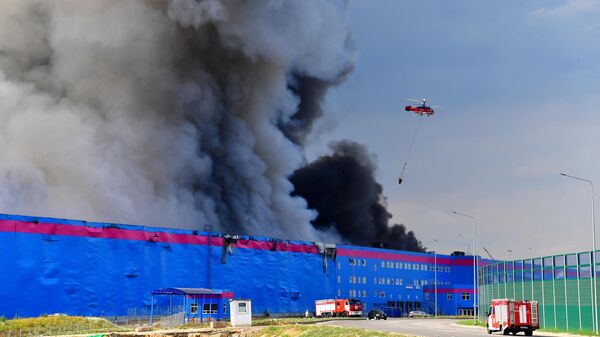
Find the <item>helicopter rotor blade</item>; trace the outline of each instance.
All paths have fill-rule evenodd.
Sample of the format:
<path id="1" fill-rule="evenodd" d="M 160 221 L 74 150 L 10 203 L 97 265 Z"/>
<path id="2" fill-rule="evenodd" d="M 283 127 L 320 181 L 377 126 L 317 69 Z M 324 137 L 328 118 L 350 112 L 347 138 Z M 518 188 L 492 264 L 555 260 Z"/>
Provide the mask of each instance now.
<path id="1" fill-rule="evenodd" d="M 412 99 L 406 99 L 409 101 L 422 102 L 422 100 Z"/>

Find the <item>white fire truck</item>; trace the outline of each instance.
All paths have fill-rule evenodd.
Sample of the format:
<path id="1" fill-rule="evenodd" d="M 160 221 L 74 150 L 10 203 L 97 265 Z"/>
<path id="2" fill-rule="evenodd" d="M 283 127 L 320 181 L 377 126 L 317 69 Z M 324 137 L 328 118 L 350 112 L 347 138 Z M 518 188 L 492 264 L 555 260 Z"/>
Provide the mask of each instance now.
<path id="1" fill-rule="evenodd" d="M 344 316 L 348 317 L 351 316 L 362 316 L 362 305 L 360 301 L 353 299 L 327 299 L 323 300 L 319 300 L 315 301 L 315 317 L 327 317 Z"/>
<path id="2" fill-rule="evenodd" d="M 523 331 L 526 336 L 532 336 L 534 330 L 539 329 L 539 318 L 538 305 L 537 301 L 518 301 L 507 299 L 492 299 L 490 307 L 487 316 L 486 325 L 489 335 L 494 331 L 501 331 L 505 336 L 512 332 L 515 336 L 518 332 Z"/>

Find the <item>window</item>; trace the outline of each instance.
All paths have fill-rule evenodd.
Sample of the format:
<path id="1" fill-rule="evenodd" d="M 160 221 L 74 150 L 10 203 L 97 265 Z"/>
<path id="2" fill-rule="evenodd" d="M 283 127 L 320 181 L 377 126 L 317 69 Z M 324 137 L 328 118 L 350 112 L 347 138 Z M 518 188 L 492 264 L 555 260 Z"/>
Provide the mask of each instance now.
<path id="1" fill-rule="evenodd" d="M 338 283 L 341 283 L 341 276 L 339 275 L 338 274 L 337 279 Z"/>
<path id="2" fill-rule="evenodd" d="M 377 284 L 377 279 L 378 278 L 374 277 L 374 284 Z"/>
<path id="3" fill-rule="evenodd" d="M 341 269 L 341 262 L 338 262 L 338 269 Z"/>
<path id="4" fill-rule="evenodd" d="M 341 291 L 342 290 L 338 289 L 338 297 L 342 296 L 341 295 Z"/>
<path id="5" fill-rule="evenodd" d="M 385 264 L 384 261 L 381 261 L 381 267 L 384 268 L 385 268 Z"/>
<path id="6" fill-rule="evenodd" d="M 198 304 L 196 303 L 192 303 L 190 306 L 190 313 L 193 314 L 197 314 L 198 312 Z"/>
<path id="7" fill-rule="evenodd" d="M 377 265 L 378 264 L 374 263 L 374 271 L 377 271 Z"/>
<path id="8" fill-rule="evenodd" d="M 366 290 L 363 290 L 362 293 L 362 297 L 366 297 L 365 298 L 367 297 L 366 292 Z"/>
<path id="9" fill-rule="evenodd" d="M 466 292 L 462 292 L 461 295 L 461 299 L 464 300 L 470 300 L 470 293 Z"/>
<path id="10" fill-rule="evenodd" d="M 399 285 L 403 285 L 403 279 L 399 279 Z"/>
<path id="11" fill-rule="evenodd" d="M 218 312 L 218 304 L 204 304 L 203 307 L 203 314 L 217 314 Z M 247 303 L 238 303 L 240 304 L 244 304 L 244 309 L 246 304 Z M 240 312 L 242 311 L 237 311 Z"/>
<path id="12" fill-rule="evenodd" d="M 390 278 L 387 278 L 386 281 L 386 285 L 390 285 Z"/>
<path id="13" fill-rule="evenodd" d="M 447 292 L 447 300 L 452 300 L 453 298 L 453 294 L 449 292 L 448 294 Z"/>
<path id="14" fill-rule="evenodd" d="M 423 264 L 421 266 L 421 270 L 423 271 L 427 271 L 427 265 Z"/>
<path id="15" fill-rule="evenodd" d="M 401 264 L 399 262 L 395 262 L 395 265 L 396 269 L 399 269 Z"/>
<path id="16" fill-rule="evenodd" d="M 227 307 L 226 303 L 223 303 L 223 314 L 226 314 L 227 312 Z"/>
<path id="17" fill-rule="evenodd" d="M 362 283 L 365 284 L 366 284 L 366 276 L 363 276 L 362 279 Z"/>
<path id="18" fill-rule="evenodd" d="M 414 280 L 414 282 L 413 282 L 415 286 L 419 286 L 419 280 Z"/>
<path id="19" fill-rule="evenodd" d="M 410 269 L 410 265 L 408 263 L 404 263 L 404 269 Z"/>
<path id="20" fill-rule="evenodd" d="M 366 260 L 364 259 L 362 259 L 362 266 L 366 266 Z"/>

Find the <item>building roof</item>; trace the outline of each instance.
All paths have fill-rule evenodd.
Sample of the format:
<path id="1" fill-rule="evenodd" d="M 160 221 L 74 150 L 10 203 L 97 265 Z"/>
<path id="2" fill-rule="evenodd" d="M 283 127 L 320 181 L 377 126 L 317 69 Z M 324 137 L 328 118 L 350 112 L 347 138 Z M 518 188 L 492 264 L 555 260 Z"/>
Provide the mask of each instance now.
<path id="1" fill-rule="evenodd" d="M 201 295 L 222 295 L 224 292 L 211 289 L 203 288 L 162 288 L 151 291 L 151 295 L 190 295 L 194 296 Z"/>

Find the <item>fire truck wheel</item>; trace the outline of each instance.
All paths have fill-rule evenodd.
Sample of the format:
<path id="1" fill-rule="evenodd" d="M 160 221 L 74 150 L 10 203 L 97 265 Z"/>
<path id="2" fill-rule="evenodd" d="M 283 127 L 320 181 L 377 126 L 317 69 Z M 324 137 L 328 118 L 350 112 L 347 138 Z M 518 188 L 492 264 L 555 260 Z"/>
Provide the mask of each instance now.
<path id="1" fill-rule="evenodd" d="M 504 328 L 506 329 L 502 330 L 504 336 L 505 335 L 509 335 L 510 331 L 511 330 Z"/>
<path id="2" fill-rule="evenodd" d="M 533 330 L 526 330 L 525 333 L 526 336 L 532 336 L 533 334 Z"/>

